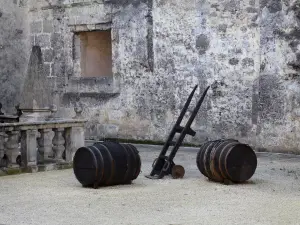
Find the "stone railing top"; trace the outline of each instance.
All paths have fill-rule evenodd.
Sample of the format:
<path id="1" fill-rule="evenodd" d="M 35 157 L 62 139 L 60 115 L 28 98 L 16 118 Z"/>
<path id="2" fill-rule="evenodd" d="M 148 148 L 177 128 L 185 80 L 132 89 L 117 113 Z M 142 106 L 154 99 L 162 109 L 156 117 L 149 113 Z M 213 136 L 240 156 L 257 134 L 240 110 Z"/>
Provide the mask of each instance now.
<path id="1" fill-rule="evenodd" d="M 12 115 L 0 115 L 0 123 L 11 123 L 16 122 L 14 123 L 18 122 L 19 118 L 18 116 Z"/>
<path id="2" fill-rule="evenodd" d="M 60 128 L 73 127 L 80 126 L 84 126 L 84 123 L 87 122 L 87 119 L 60 119 L 56 120 L 44 121 L 31 122 L 27 122 L 7 123 L 0 123 L 0 132 L 14 130 L 20 130 L 39 129 L 45 129 Z"/>
<path id="3" fill-rule="evenodd" d="M 0 115 L 0 118 L 4 118 L 13 119 L 18 119 L 18 116 L 12 115 Z"/>

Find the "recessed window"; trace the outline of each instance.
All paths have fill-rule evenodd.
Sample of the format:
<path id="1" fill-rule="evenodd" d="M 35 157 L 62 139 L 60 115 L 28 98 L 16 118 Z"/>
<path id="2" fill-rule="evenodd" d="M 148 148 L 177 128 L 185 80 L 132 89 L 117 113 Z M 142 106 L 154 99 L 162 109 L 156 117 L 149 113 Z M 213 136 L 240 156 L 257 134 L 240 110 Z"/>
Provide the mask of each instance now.
<path id="1" fill-rule="evenodd" d="M 78 33 L 80 40 L 80 62 L 81 76 L 86 77 L 103 77 L 112 76 L 112 47 L 111 34 L 111 30 L 105 30 L 101 31 L 82 32 Z"/>

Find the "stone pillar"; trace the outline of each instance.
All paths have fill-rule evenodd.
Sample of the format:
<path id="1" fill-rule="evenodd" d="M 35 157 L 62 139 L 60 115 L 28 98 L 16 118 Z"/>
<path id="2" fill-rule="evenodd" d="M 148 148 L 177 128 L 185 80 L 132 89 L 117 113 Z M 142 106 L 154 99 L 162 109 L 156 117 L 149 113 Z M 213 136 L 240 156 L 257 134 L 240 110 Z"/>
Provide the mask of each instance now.
<path id="1" fill-rule="evenodd" d="M 9 166 L 16 165 L 17 165 L 16 161 L 17 157 L 19 154 L 19 131 L 7 131 L 8 139 L 6 143 L 5 142 L 6 154 L 7 155 L 9 162 Z"/>
<path id="2" fill-rule="evenodd" d="M 39 160 L 39 163 L 43 163 L 42 164 L 50 158 L 52 151 L 52 138 L 50 137 L 51 131 L 51 129 L 42 129 L 38 130 L 41 136 L 37 139 L 38 146 L 38 150 L 41 157 Z"/>
<path id="3" fill-rule="evenodd" d="M 73 162 L 73 158 L 77 149 L 84 146 L 85 142 L 84 127 L 73 127 L 72 130 L 72 145 L 73 143 L 72 149 L 73 147 L 72 152 L 71 159 Z M 75 116 L 72 118 L 75 119 L 83 119 L 82 112 L 83 112 L 83 108 L 82 105 L 79 101 L 75 103 L 74 112 L 75 110 Z"/>
<path id="4" fill-rule="evenodd" d="M 74 146 L 74 139 L 73 134 L 72 130 L 73 131 L 72 127 L 68 128 L 66 128 L 64 133 L 65 143 L 65 161 L 68 162 L 72 162 L 72 155 L 74 148 L 73 150 Z"/>
<path id="5" fill-rule="evenodd" d="M 7 157 L 5 158 L 4 159 L 5 151 L 5 146 L 6 136 L 5 132 L 0 132 L 0 167 L 7 167 L 8 163 L 8 161 Z"/>
<path id="6" fill-rule="evenodd" d="M 77 149 L 84 146 L 85 137 L 84 136 L 84 131 L 83 127 L 69 127 L 71 128 L 66 128 L 65 131 L 64 135 L 65 139 L 66 143 L 65 141 L 66 162 L 72 162 L 73 160 L 73 158 Z"/>
<path id="7" fill-rule="evenodd" d="M 24 130 L 26 131 L 21 131 L 21 150 L 22 166 L 26 168 L 28 171 L 29 172 L 36 172 L 38 171 L 37 162 L 37 143 L 36 139 L 37 135 L 37 130 Z"/>
<path id="8" fill-rule="evenodd" d="M 4 132 L 0 132 L 0 159 L 2 159 L 4 155 L 5 151 L 4 147 L 5 139 L 5 133 Z"/>
<path id="9" fill-rule="evenodd" d="M 54 128 L 53 130 L 55 134 L 53 139 L 52 141 L 53 145 L 53 149 L 55 157 L 55 159 L 59 162 L 64 162 L 63 158 L 62 157 L 63 153 L 65 149 L 64 145 L 65 143 L 64 137 L 63 136 L 64 128 Z"/>
<path id="10" fill-rule="evenodd" d="M 73 143 L 72 160 L 73 160 L 74 155 L 78 148 L 86 146 L 85 145 L 85 140 L 84 127 L 73 127 L 72 131 L 73 133 Z"/>

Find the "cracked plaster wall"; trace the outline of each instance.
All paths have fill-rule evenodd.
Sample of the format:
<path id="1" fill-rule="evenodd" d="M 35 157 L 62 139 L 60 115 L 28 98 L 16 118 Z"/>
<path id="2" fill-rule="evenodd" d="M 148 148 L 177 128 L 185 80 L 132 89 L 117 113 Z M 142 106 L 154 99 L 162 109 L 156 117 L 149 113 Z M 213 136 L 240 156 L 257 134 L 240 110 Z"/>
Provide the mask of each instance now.
<path id="1" fill-rule="evenodd" d="M 208 139 L 227 138 L 235 138 L 253 145 L 259 150 L 300 153 L 299 147 L 300 111 L 299 87 L 300 33 L 299 25 L 300 19 L 300 1 L 284 0 L 187 0 L 183 3 L 179 0 L 126 0 L 121 1 L 63 0 L 32 1 L 29 5 L 29 21 L 31 29 L 31 44 L 41 45 L 43 51 L 49 80 L 54 86 L 57 94 L 56 103 L 60 106 L 59 111 L 60 115 L 71 117 L 73 113 L 72 107 L 75 101 L 80 100 L 84 106 L 84 114 L 89 120 L 86 129 L 86 136 L 90 138 L 114 137 L 136 139 L 164 140 L 182 108 L 189 93 L 195 84 L 199 84 L 201 89 L 197 91 L 197 99 L 207 85 L 212 85 L 204 104 L 193 124 L 193 129 L 197 131 L 196 136 L 186 138 L 187 142 L 200 143 Z M 80 29 L 88 24 L 89 29 L 109 24 L 112 29 L 113 59 L 114 63 L 113 68 L 114 78 L 101 81 L 96 79 L 82 80 L 78 76 L 78 65 L 76 60 L 73 30 Z M 196 105 L 194 98 L 190 110 Z"/>

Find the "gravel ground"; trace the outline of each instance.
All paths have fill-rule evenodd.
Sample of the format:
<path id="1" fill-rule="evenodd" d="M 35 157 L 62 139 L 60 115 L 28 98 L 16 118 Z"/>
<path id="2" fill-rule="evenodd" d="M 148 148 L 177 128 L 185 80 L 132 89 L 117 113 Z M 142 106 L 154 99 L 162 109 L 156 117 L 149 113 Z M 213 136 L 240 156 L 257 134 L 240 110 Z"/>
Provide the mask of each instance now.
<path id="1" fill-rule="evenodd" d="M 94 189 L 82 188 L 74 176 L 72 170 L 55 171 L 0 177 L 0 225 L 17 225 L 21 224 L 32 225 L 86 225 L 103 225 L 134 224 L 138 225 L 147 224 L 171 225 L 224 224 L 232 225 L 237 224 L 266 224 L 275 225 L 300 224 L 300 157 L 277 154 L 258 154 L 258 167 L 255 174 L 247 184 L 228 186 L 208 181 L 197 169 L 195 161 L 197 149 L 189 148 L 180 148 L 174 162 L 184 166 L 186 171 L 185 178 L 177 180 L 166 178 L 159 180 L 151 180 L 144 177 L 150 170 L 153 159 L 159 154 L 161 146 L 152 146 L 136 145 L 142 158 L 142 174 L 130 185 L 124 185 Z"/>

